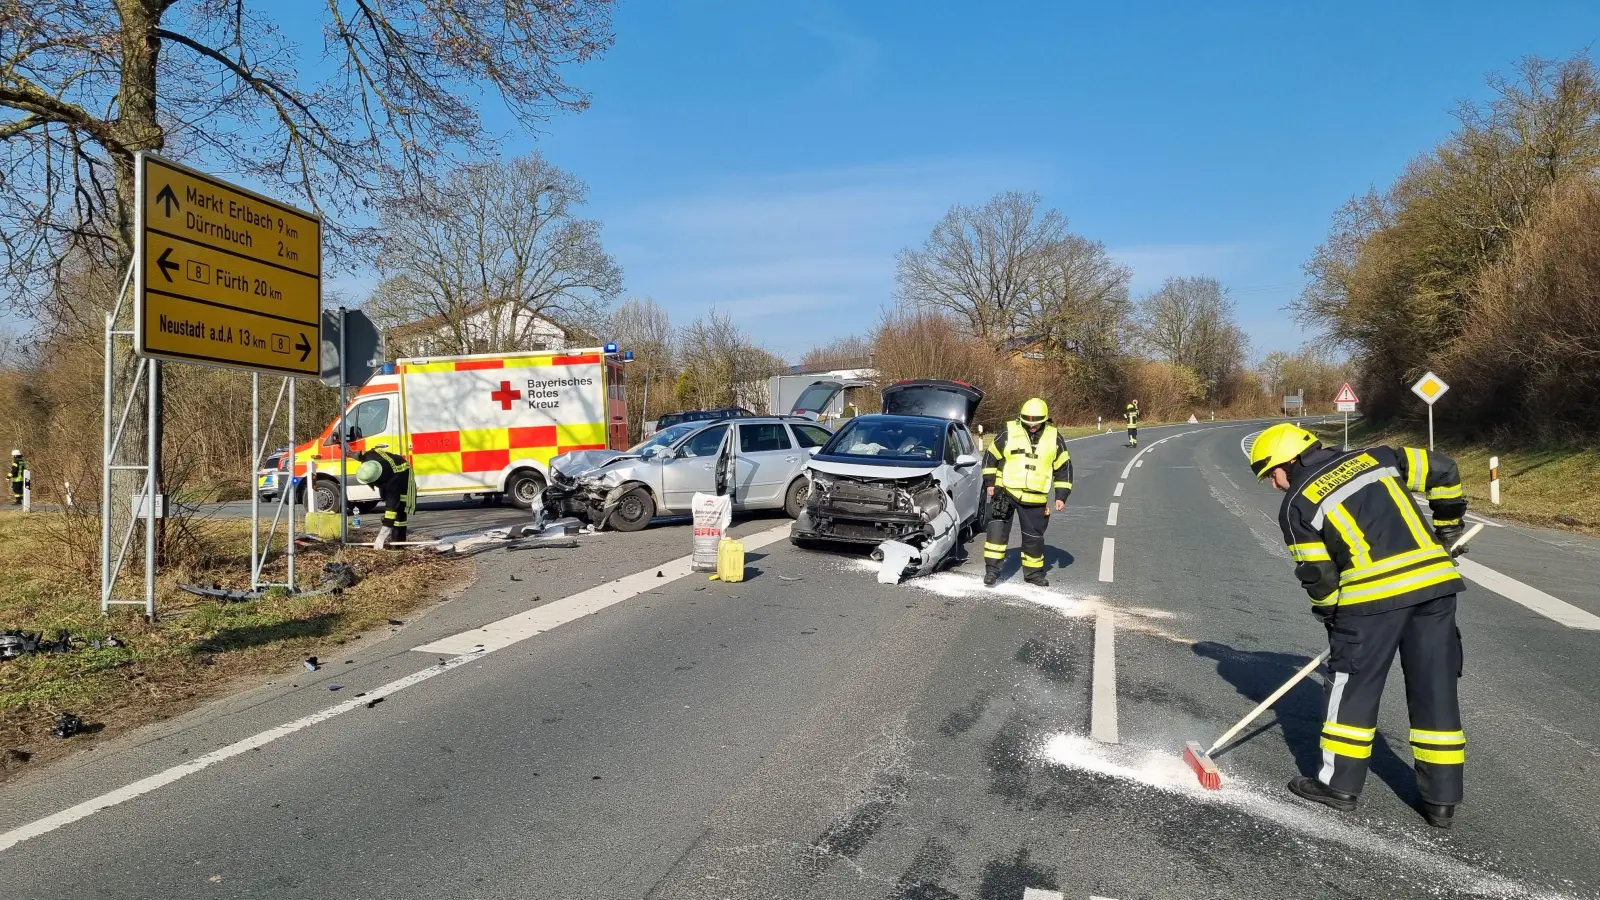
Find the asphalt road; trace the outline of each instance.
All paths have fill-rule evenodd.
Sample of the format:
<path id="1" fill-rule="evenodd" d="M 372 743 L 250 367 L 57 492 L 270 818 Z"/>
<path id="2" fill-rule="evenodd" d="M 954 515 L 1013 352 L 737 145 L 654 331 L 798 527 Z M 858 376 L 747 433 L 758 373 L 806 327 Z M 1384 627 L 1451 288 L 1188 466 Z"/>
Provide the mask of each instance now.
<path id="1" fill-rule="evenodd" d="M 272 683 L 0 786 L 0 896 L 36 898 L 824 898 L 1020 900 L 1030 888 L 1072 898 L 1600 897 L 1600 631 L 1578 628 L 1473 583 L 1461 603 L 1467 662 L 1461 688 L 1469 738 L 1468 798 L 1454 832 L 1430 830 L 1413 811 L 1403 691 L 1397 668 L 1386 696 L 1372 775 L 1358 813 L 1343 815 L 1293 799 L 1282 783 L 1313 766 L 1322 709 L 1313 677 L 1221 758 L 1224 790 L 1203 792 L 1177 756 L 1184 740 L 1210 741 L 1324 646 L 1275 530 L 1276 493 L 1251 481 L 1238 446 L 1253 426 L 1143 428 L 1141 457 L 1110 435 L 1073 442 L 1078 490 L 1049 533 L 1052 588 L 1040 591 L 1013 581 L 985 591 L 978 560 L 903 586 L 878 585 L 864 557 L 797 550 L 782 539 L 782 518 L 738 522 L 736 532 L 772 542 L 750 552 L 750 580 L 729 585 L 679 573 L 691 536 L 683 524 L 587 537 L 578 550 L 483 554 L 471 589 L 323 668 Z M 1568 621 L 1600 613 L 1595 543 L 1533 530 L 1490 527 L 1475 540 L 1469 559 L 1569 604 Z"/>

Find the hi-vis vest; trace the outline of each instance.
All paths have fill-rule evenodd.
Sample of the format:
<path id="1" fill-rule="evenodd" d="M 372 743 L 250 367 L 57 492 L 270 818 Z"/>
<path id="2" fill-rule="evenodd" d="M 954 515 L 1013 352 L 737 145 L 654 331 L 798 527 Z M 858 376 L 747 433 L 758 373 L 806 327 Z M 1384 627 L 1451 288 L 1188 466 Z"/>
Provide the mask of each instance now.
<path id="1" fill-rule="evenodd" d="M 1139 411 L 1137 406 L 1130 404 L 1125 409 L 1125 414 L 1129 427 L 1134 427 L 1138 424 Z"/>
<path id="2" fill-rule="evenodd" d="M 1052 425 L 1041 427 L 1036 443 L 1018 420 L 1012 420 L 1007 423 L 1007 436 L 1002 465 L 997 482 L 1024 503 L 1045 503 L 1053 487 L 1059 443 L 1058 433 Z"/>

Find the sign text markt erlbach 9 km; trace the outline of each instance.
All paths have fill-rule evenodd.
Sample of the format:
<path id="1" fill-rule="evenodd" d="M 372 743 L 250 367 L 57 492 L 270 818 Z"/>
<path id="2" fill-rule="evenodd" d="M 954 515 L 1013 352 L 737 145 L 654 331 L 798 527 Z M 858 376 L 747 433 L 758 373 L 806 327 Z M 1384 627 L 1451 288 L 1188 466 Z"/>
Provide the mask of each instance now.
<path id="1" fill-rule="evenodd" d="M 138 158 L 137 248 L 138 272 L 135 344 L 140 355 L 178 361 L 311 377 L 320 373 L 321 269 L 321 218 L 144 152 Z"/>

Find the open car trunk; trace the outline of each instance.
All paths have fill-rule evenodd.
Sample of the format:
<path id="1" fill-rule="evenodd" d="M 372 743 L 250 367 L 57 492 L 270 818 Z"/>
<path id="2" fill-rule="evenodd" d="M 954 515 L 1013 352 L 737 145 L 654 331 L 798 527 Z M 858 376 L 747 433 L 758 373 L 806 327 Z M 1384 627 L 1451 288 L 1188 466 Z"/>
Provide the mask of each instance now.
<path id="1" fill-rule="evenodd" d="M 884 414 L 897 415 L 925 416 L 957 421 L 970 426 L 985 395 L 981 390 L 969 384 L 954 381 L 930 379 L 916 379 L 896 383 L 885 388 L 882 395 L 882 410 Z"/>

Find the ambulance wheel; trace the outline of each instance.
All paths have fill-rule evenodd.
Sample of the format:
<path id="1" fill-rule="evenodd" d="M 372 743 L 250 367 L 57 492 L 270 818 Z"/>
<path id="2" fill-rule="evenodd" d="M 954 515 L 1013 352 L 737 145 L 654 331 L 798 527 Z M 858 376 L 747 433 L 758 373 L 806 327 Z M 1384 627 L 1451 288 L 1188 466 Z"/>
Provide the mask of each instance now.
<path id="1" fill-rule="evenodd" d="M 314 489 L 316 510 L 330 512 L 339 509 L 340 490 L 338 481 L 330 478 L 318 478 Z"/>
<path id="2" fill-rule="evenodd" d="M 636 532 L 646 527 L 654 516 L 656 509 L 654 500 L 645 488 L 636 488 L 619 499 L 610 517 L 610 524 L 620 532 Z"/>
<path id="3" fill-rule="evenodd" d="M 546 487 L 545 479 L 536 471 L 526 469 L 515 472 L 506 483 L 505 494 L 515 506 L 525 509 L 531 508 L 533 504 L 543 493 Z"/>

